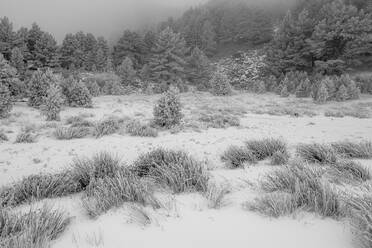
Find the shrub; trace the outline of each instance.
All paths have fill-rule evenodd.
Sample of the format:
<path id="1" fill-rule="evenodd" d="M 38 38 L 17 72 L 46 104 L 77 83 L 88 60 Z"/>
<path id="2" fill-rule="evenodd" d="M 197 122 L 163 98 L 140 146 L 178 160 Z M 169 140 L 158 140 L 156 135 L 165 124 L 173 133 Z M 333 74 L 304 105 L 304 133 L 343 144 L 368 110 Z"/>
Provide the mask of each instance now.
<path id="1" fill-rule="evenodd" d="M 329 96 L 326 84 L 324 80 L 320 83 L 320 84 L 316 94 L 315 95 L 315 102 L 322 104 L 326 102 L 328 100 Z"/>
<path id="2" fill-rule="evenodd" d="M 336 142 L 331 144 L 332 148 L 339 154 L 348 158 L 352 158 L 371 159 L 372 157 L 372 143 L 370 142 L 357 142 L 344 141 L 340 142 Z"/>
<path id="3" fill-rule="evenodd" d="M 230 146 L 224 153 L 221 157 L 222 161 L 224 161 L 229 166 L 233 168 L 238 168 L 242 167 L 245 162 L 254 163 L 258 160 L 257 159 L 251 150 L 248 149 L 244 147 L 232 146 Z"/>
<path id="4" fill-rule="evenodd" d="M 226 128 L 234 126 L 240 126 L 240 119 L 232 114 L 224 113 L 217 113 L 215 114 L 203 114 L 199 117 L 199 121 L 206 123 L 208 128 Z"/>
<path id="5" fill-rule="evenodd" d="M 154 123 L 159 126 L 169 128 L 176 125 L 180 124 L 181 120 L 183 117 L 183 115 L 181 111 L 181 105 L 180 101 L 178 97 L 174 91 L 169 91 L 163 94 L 163 95 L 158 101 L 154 108 Z"/>
<path id="6" fill-rule="evenodd" d="M 287 152 L 287 147 L 286 143 L 282 140 L 281 139 L 265 138 L 267 139 L 257 140 L 251 140 L 246 142 L 246 148 L 252 152 L 255 157 L 259 160 L 263 160 L 274 155 L 275 153 L 279 151 L 283 152 Z"/>
<path id="7" fill-rule="evenodd" d="M 266 88 L 265 83 L 264 81 L 256 80 L 253 85 L 253 89 L 252 89 L 254 93 L 262 94 L 266 92 Z"/>
<path id="8" fill-rule="evenodd" d="M 73 162 L 72 167 L 72 178 L 74 178 L 74 181 L 78 183 L 80 188 L 84 190 L 90 183 L 91 181 L 108 177 L 114 177 L 120 168 L 120 160 L 116 157 L 106 152 L 102 152 L 94 155 L 91 159 L 85 158 L 81 159 L 77 159 Z"/>
<path id="9" fill-rule="evenodd" d="M 44 104 L 42 107 L 42 113 L 46 116 L 46 120 L 49 121 L 59 121 L 60 119 L 60 112 L 62 108 L 63 100 L 60 87 L 58 85 L 52 84 L 54 85 L 50 85 L 49 89 L 47 91 L 47 95 L 44 100 Z"/>
<path id="10" fill-rule="evenodd" d="M 248 210 L 260 213 L 262 215 L 276 218 L 292 214 L 298 209 L 296 202 L 292 194 L 285 193 L 281 192 L 276 192 L 274 193 L 270 193 L 263 196 L 255 199 L 253 203 L 246 203 L 245 206 Z"/>
<path id="11" fill-rule="evenodd" d="M 231 95 L 232 93 L 232 88 L 230 84 L 229 80 L 226 74 L 220 70 L 214 73 L 209 83 L 209 84 L 211 87 L 212 93 L 217 96 L 224 96 Z"/>
<path id="12" fill-rule="evenodd" d="M 0 82 L 0 118 L 4 118 L 8 116 L 11 111 L 13 107 L 13 103 L 11 95 L 9 90 L 8 87 Z"/>
<path id="13" fill-rule="evenodd" d="M 277 151 L 272 155 L 270 159 L 271 161 L 271 165 L 282 165 L 286 164 L 289 160 L 290 156 L 286 150 L 282 151 L 281 150 Z"/>
<path id="14" fill-rule="evenodd" d="M 101 121 L 96 124 L 94 130 L 94 135 L 98 138 L 108 135 L 114 134 L 115 133 L 120 130 L 121 126 L 121 124 L 119 120 L 115 118 L 109 118 Z"/>
<path id="15" fill-rule="evenodd" d="M 74 107 L 85 107 L 89 108 L 92 107 L 92 97 L 89 92 L 89 91 L 85 85 L 82 81 L 73 81 L 68 89 L 68 92 L 66 96 L 69 106 Z"/>
<path id="16" fill-rule="evenodd" d="M 27 247 L 33 248 L 48 247 L 48 243 L 53 240 L 57 239 L 60 234 L 64 231 L 69 224 L 71 219 L 65 213 L 51 209 L 50 207 L 45 206 L 39 210 L 31 210 L 25 214 L 15 213 L 10 213 L 8 210 L 0 209 L 0 247 L 12 247 L 16 248 Z"/>
<path id="17" fill-rule="evenodd" d="M 348 93 L 346 87 L 343 85 L 341 85 L 338 90 L 336 94 L 336 100 L 340 102 L 348 100 Z"/>
<path id="18" fill-rule="evenodd" d="M 191 157 L 186 152 L 180 151 L 167 150 L 160 148 L 140 156 L 134 163 L 134 170 L 138 176 L 142 177 L 146 176 L 154 179 L 159 184 L 168 186 L 176 193 L 178 193 L 192 190 L 205 192 L 207 188 L 209 177 L 202 165 Z"/>
<path id="19" fill-rule="evenodd" d="M 301 98 L 309 97 L 311 93 L 311 83 L 309 79 L 307 77 L 306 79 L 301 81 L 299 85 L 297 87 L 295 92 L 296 96 L 296 97 Z"/>
<path id="20" fill-rule="evenodd" d="M 158 207 L 159 203 L 153 195 L 150 189 L 143 183 L 139 177 L 126 170 L 120 170 L 112 177 L 106 177 L 92 181 L 89 185 L 86 191 L 86 196 L 83 200 L 83 205 L 89 216 L 96 217 L 114 207 L 118 207 L 127 202 L 135 202 L 144 205 L 149 204 Z"/>
<path id="21" fill-rule="evenodd" d="M 91 129 L 88 127 L 59 127 L 54 131 L 54 135 L 57 139 L 62 140 L 67 140 L 84 138 L 85 137 L 91 133 Z"/>
<path id="22" fill-rule="evenodd" d="M 347 85 L 348 99 L 353 100 L 359 99 L 360 97 L 361 90 L 360 92 L 360 90 L 356 85 L 355 81 L 350 79 L 350 83 Z"/>
<path id="23" fill-rule="evenodd" d="M 30 132 L 24 131 L 26 132 L 21 132 L 21 133 L 17 135 L 15 143 L 34 143 L 36 140 L 36 136 L 34 135 Z"/>
<path id="24" fill-rule="evenodd" d="M 283 85 L 283 86 L 280 92 L 280 96 L 283 97 L 289 97 L 290 95 L 289 91 L 288 90 L 287 85 Z"/>
<path id="25" fill-rule="evenodd" d="M 313 143 L 314 144 L 299 144 L 296 149 L 296 153 L 305 161 L 313 163 L 329 164 L 333 164 L 336 163 L 337 159 L 337 154 L 335 150 L 329 145 Z"/>
<path id="26" fill-rule="evenodd" d="M 91 81 L 89 82 L 85 82 L 85 86 L 86 86 L 91 96 L 96 97 L 97 97 L 101 94 L 101 90 L 99 86 L 96 81 Z"/>
<path id="27" fill-rule="evenodd" d="M 142 124 L 138 121 L 130 121 L 130 122 L 126 124 L 126 132 L 133 136 L 150 137 L 156 137 L 158 136 L 158 132 L 157 129 L 150 127 L 152 126 Z"/>
<path id="28" fill-rule="evenodd" d="M 58 84 L 58 79 L 53 73 L 50 69 L 45 72 L 43 72 L 40 70 L 34 72 L 28 84 L 29 99 L 28 102 L 29 106 L 34 107 L 39 107 L 44 104 L 44 102 L 48 94 L 49 87 L 53 84 L 56 85 Z"/>
<path id="29" fill-rule="evenodd" d="M 70 172 L 64 172 L 59 174 L 33 175 L 29 176 L 21 180 L 20 182 L 1 188 L 0 193 L 0 206 L 4 207 L 8 207 L 17 206 L 29 202 L 33 200 L 40 200 L 46 198 L 62 197 L 79 191 L 78 185 L 71 177 Z"/>
<path id="30" fill-rule="evenodd" d="M 361 74 L 356 76 L 355 79 L 358 85 L 358 88 L 360 88 L 362 94 L 363 93 L 368 94 L 372 94 L 372 75 L 368 73 L 364 73 L 366 74 Z"/>

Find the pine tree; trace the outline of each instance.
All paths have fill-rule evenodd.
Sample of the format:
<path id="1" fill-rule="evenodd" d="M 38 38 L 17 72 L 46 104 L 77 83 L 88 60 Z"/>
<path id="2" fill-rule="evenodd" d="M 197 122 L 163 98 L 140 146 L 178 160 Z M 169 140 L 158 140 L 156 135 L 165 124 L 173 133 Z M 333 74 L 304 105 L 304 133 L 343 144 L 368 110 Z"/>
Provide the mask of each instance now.
<path id="1" fill-rule="evenodd" d="M 280 96 L 283 97 L 289 97 L 290 95 L 290 91 L 289 93 L 288 88 L 286 84 L 283 84 L 283 86 L 280 92 Z"/>
<path id="2" fill-rule="evenodd" d="M 139 69 L 143 66 L 144 62 L 144 56 L 146 52 L 146 47 L 142 38 L 138 33 L 127 30 L 119 40 L 114 47 L 113 54 L 113 61 L 115 66 L 119 66 L 127 56 L 132 60 L 135 70 Z"/>
<path id="3" fill-rule="evenodd" d="M 14 49 L 13 47 L 11 54 L 11 58 L 10 62 L 13 67 L 17 69 L 17 70 L 20 75 L 24 75 L 25 71 L 25 68 L 24 57 L 21 50 L 17 47 L 15 47 Z"/>
<path id="4" fill-rule="evenodd" d="M 11 95 L 8 88 L 5 84 L 0 83 L 0 118 L 3 118 L 8 116 L 13 107 L 13 103 Z"/>
<path id="5" fill-rule="evenodd" d="M 46 72 L 44 72 L 40 70 L 35 71 L 32 76 L 28 84 L 28 88 L 29 96 L 28 105 L 32 107 L 39 107 L 45 103 L 44 100 L 47 98 L 50 85 L 58 84 L 58 80 L 51 70 L 48 69 Z"/>
<path id="6" fill-rule="evenodd" d="M 97 70 L 101 72 L 104 71 L 106 64 L 107 59 L 104 51 L 100 47 L 100 50 L 99 48 L 96 54 L 95 63 L 95 67 L 96 65 Z"/>
<path id="7" fill-rule="evenodd" d="M 18 80 L 17 74 L 17 70 L 13 67 L 9 65 L 8 61 L 4 58 L 2 54 L 0 54 L 0 83 L 1 85 L 5 85 L 8 89 L 12 97 L 17 97 L 23 94 L 25 90 L 24 87 L 19 79 Z"/>
<path id="8" fill-rule="evenodd" d="M 153 55 L 149 63 L 151 75 L 151 79 L 158 84 L 163 83 L 171 84 L 175 82 L 179 79 L 183 80 L 185 77 L 185 68 L 186 66 L 185 55 L 187 51 L 184 40 L 178 33 L 174 33 L 170 28 L 167 28 L 161 32 L 152 51 Z"/>
<path id="9" fill-rule="evenodd" d="M 47 90 L 47 95 L 44 100 L 44 104 L 42 107 L 42 113 L 46 116 L 46 120 L 49 121 L 59 121 L 60 119 L 60 112 L 62 108 L 63 101 L 63 97 L 61 92 L 61 88 L 56 84 L 52 84 L 48 87 L 50 88 Z"/>
<path id="10" fill-rule="evenodd" d="M 188 77 L 192 83 L 196 85 L 198 89 L 202 90 L 202 89 L 206 90 L 208 87 L 208 83 L 210 79 L 211 75 L 211 64 L 209 60 L 203 52 L 197 47 L 192 50 L 192 51 L 191 55 L 189 59 L 189 64 Z"/>
<path id="11" fill-rule="evenodd" d="M 11 56 L 11 51 L 14 45 L 15 37 L 16 34 L 13 30 L 13 25 L 7 17 L 3 17 L 5 18 L 0 18 L 0 53 L 1 55 L 2 53 L 5 58 L 5 59 L 10 60 Z"/>
<path id="12" fill-rule="evenodd" d="M 183 116 L 181 109 L 181 105 L 179 97 L 178 97 L 176 92 L 175 92 L 171 90 L 166 92 L 162 95 L 162 96 L 158 101 L 154 108 L 154 123 L 159 126 L 168 128 L 176 125 L 180 124 L 181 120 L 182 120 Z"/>
<path id="13" fill-rule="evenodd" d="M 229 80 L 226 74 L 219 68 L 213 75 L 209 83 L 210 87 L 211 85 L 211 90 L 214 95 L 219 96 L 227 96 L 232 94 L 232 88 Z"/>
<path id="14" fill-rule="evenodd" d="M 121 84 L 124 86 L 133 86 L 134 80 L 135 80 L 136 72 L 133 67 L 133 63 L 131 59 L 128 57 L 126 57 L 119 67 L 117 69 L 117 73 L 118 75 L 121 79 Z"/>
<path id="15" fill-rule="evenodd" d="M 311 83 L 309 79 L 307 78 L 303 79 L 305 80 L 301 80 L 301 81 L 297 88 L 296 89 L 296 93 L 295 91 L 296 97 L 301 98 L 309 97 L 311 93 Z"/>
<path id="16" fill-rule="evenodd" d="M 217 45 L 216 40 L 215 42 L 216 36 L 216 35 L 212 25 L 210 21 L 206 20 L 208 21 L 205 21 L 202 28 L 201 37 L 201 48 L 206 54 L 211 55 L 215 52 Z"/>
<path id="17" fill-rule="evenodd" d="M 113 64 L 112 61 L 111 57 L 108 57 L 106 61 L 105 72 L 109 72 L 110 73 L 114 72 Z"/>
<path id="18" fill-rule="evenodd" d="M 327 87 L 324 81 L 322 81 L 319 86 L 316 94 L 315 99 L 316 102 L 321 104 L 326 103 L 329 97 Z"/>

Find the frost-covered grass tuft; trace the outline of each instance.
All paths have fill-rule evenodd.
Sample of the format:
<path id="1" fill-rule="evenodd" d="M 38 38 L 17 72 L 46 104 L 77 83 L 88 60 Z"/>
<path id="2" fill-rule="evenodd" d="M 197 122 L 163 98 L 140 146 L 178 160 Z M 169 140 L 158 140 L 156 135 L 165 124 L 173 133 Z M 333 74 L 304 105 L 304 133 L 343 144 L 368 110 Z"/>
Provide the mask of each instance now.
<path id="1" fill-rule="evenodd" d="M 297 147 L 296 151 L 297 155 L 305 161 L 308 162 L 312 163 L 329 164 L 333 164 L 337 162 L 337 154 L 335 150 L 330 145 L 313 143 L 314 144 L 299 144 Z"/>
<path id="2" fill-rule="evenodd" d="M 21 133 L 17 135 L 15 143 L 32 143 L 36 142 L 36 136 L 34 135 L 30 132 L 21 132 Z"/>
<path id="3" fill-rule="evenodd" d="M 12 213 L 5 209 L 0 209 L 0 247 L 15 248 L 44 248 L 48 247 L 49 242 L 58 238 L 58 237 L 66 228 L 70 222 L 70 218 L 65 213 L 51 209 L 50 207 L 45 206 L 39 210 L 31 210 L 24 214 L 16 213 Z"/>
<path id="4" fill-rule="evenodd" d="M 83 138 L 87 136 L 91 133 L 91 129 L 87 127 L 58 127 L 54 132 L 54 136 L 59 140 L 65 140 L 78 139 Z"/>
<path id="5" fill-rule="evenodd" d="M 269 138 L 265 138 L 267 139 L 255 140 L 251 140 L 246 142 L 246 148 L 252 152 L 257 159 L 258 160 L 263 160 L 274 155 L 275 153 L 279 151 L 283 152 L 287 152 L 287 146 L 285 142 L 283 140 L 279 139 Z"/>
<path id="6" fill-rule="evenodd" d="M 239 168 L 243 166 L 245 162 L 254 163 L 258 160 L 257 159 L 253 153 L 245 147 L 231 146 L 224 153 L 221 157 L 222 161 L 224 161 L 229 167 L 234 168 Z"/>
<path id="7" fill-rule="evenodd" d="M 341 155 L 348 158 L 352 158 L 371 159 L 372 157 L 372 143 L 370 142 L 357 142 L 343 141 L 341 142 L 336 142 L 331 144 L 331 145 L 336 152 Z"/>
<path id="8" fill-rule="evenodd" d="M 89 216 L 96 217 L 112 208 L 121 206 L 124 202 L 135 202 L 144 205 L 149 204 L 155 207 L 159 207 L 159 203 L 153 195 L 150 189 L 138 176 L 126 169 L 122 169 L 116 173 L 113 177 L 106 177 L 94 180 L 89 185 L 85 193 L 86 195 L 83 201 L 83 205 Z"/>
<path id="9" fill-rule="evenodd" d="M 150 177 L 160 184 L 168 187 L 176 193 L 188 191 L 197 191 L 206 192 L 208 183 L 209 175 L 203 167 L 202 164 L 194 159 L 186 153 L 182 151 L 167 150 L 162 148 L 157 149 L 152 151 L 139 157 L 134 163 L 134 171 L 141 177 Z"/>

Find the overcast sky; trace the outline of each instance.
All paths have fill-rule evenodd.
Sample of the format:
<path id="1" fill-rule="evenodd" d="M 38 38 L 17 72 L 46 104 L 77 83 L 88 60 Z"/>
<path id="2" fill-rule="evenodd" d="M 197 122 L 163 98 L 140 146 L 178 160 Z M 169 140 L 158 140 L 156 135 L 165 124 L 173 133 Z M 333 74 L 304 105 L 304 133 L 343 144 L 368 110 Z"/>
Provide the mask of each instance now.
<path id="1" fill-rule="evenodd" d="M 16 29 L 22 26 L 30 27 L 32 22 L 36 22 L 46 31 L 51 32 L 60 43 L 66 33 L 80 31 L 91 32 L 97 35 L 102 35 L 111 40 L 116 38 L 126 28 L 135 28 L 156 23 L 171 15 L 178 15 L 186 8 L 206 0 L 0 0 L 0 17 L 5 16 L 9 17 Z"/>

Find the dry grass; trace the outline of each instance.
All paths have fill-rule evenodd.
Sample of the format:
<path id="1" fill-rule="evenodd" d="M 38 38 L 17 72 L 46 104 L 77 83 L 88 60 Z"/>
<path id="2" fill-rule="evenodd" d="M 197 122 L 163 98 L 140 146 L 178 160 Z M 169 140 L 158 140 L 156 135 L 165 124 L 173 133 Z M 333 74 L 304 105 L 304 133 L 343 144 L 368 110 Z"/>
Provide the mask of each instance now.
<path id="1" fill-rule="evenodd" d="M 229 186 L 227 185 L 219 185 L 215 183 L 211 183 L 208 185 L 208 189 L 204 194 L 208 201 L 208 206 L 209 208 L 218 209 L 226 205 L 227 203 L 225 199 L 225 196 L 231 191 Z"/>
<path id="2" fill-rule="evenodd" d="M 120 124 L 122 124 L 120 120 L 116 118 L 109 118 L 96 123 L 94 130 L 94 134 L 96 138 L 99 138 L 104 136 L 113 134 L 117 132 L 121 129 L 122 125 Z"/>
<path id="3" fill-rule="evenodd" d="M 143 124 L 138 121 L 132 120 L 134 121 L 129 121 L 125 126 L 125 131 L 131 135 L 131 136 L 150 137 L 156 137 L 158 136 L 158 132 L 156 128 L 154 128 L 147 124 L 148 125 Z"/>
<path id="4" fill-rule="evenodd" d="M 36 136 L 31 133 L 32 132 L 24 131 L 26 132 L 21 132 L 21 133 L 17 135 L 15 142 L 16 143 L 35 143 L 36 141 Z"/>
<path id="5" fill-rule="evenodd" d="M 372 177 L 368 169 L 364 167 L 359 163 L 353 161 L 345 160 L 344 161 L 340 161 L 330 166 L 329 170 L 327 170 L 327 175 L 330 176 L 330 180 L 334 183 L 343 184 L 343 183 L 350 184 L 359 184 L 368 181 L 372 179 Z"/>
<path id="6" fill-rule="evenodd" d="M 296 151 L 297 155 L 305 161 L 308 162 L 312 163 L 329 164 L 333 164 L 337 162 L 337 155 L 336 151 L 332 148 L 332 146 L 324 144 L 312 143 L 314 144 L 299 144 L 296 149 Z"/>
<path id="7" fill-rule="evenodd" d="M 341 155 L 348 158 L 352 158 L 371 159 L 372 157 L 372 143 L 370 142 L 364 142 L 366 141 L 359 142 L 343 141 L 341 142 L 336 142 L 331 144 L 331 145 L 336 152 Z"/>
<path id="8" fill-rule="evenodd" d="M 241 167 L 247 162 L 251 164 L 256 163 L 257 159 L 253 153 L 245 147 L 231 146 L 224 153 L 221 157 L 222 161 L 224 161 L 229 167 L 234 168 L 239 168 Z"/>
<path id="9" fill-rule="evenodd" d="M 137 175 L 141 177 L 149 177 L 153 179 L 161 185 L 169 187 L 173 192 L 178 193 L 188 191 L 197 191 L 206 192 L 208 183 L 209 175 L 203 167 L 202 164 L 195 160 L 186 153 L 182 151 L 167 150 L 162 148 L 157 149 L 152 151 L 139 157 L 134 163 L 134 167 L 133 168 Z"/>
<path id="10" fill-rule="evenodd" d="M 6 141 L 8 141 L 9 140 L 5 133 L 1 130 L 0 131 L 0 143 Z"/>
<path id="11" fill-rule="evenodd" d="M 25 214 L 11 213 L 8 210 L 0 209 L 0 247 L 15 248 L 47 248 L 49 242 L 56 239 L 66 228 L 70 222 L 70 218 L 63 213 L 55 210 L 53 210 L 46 206 L 39 210 L 31 210 Z"/>
<path id="12" fill-rule="evenodd" d="M 136 202 L 144 205 L 149 204 L 155 207 L 159 207 L 159 203 L 153 195 L 149 187 L 136 175 L 128 170 L 119 170 L 113 177 L 106 177 L 97 179 L 91 182 L 87 188 L 86 192 L 86 196 L 83 200 L 83 205 L 89 216 L 96 217 L 112 208 L 121 206 L 124 202 Z"/>
<path id="13" fill-rule="evenodd" d="M 54 132 L 54 136 L 59 140 L 65 140 L 78 139 L 83 138 L 87 136 L 91 133 L 91 129 L 88 127 L 58 127 Z"/>
<path id="14" fill-rule="evenodd" d="M 258 160 L 263 160 L 274 155 L 275 153 L 279 151 L 284 152 L 282 153 L 287 152 L 287 146 L 285 142 L 283 140 L 279 139 L 269 138 L 265 138 L 267 139 L 255 140 L 251 140 L 246 142 L 246 148 L 252 152 L 257 159 Z"/>
<path id="15" fill-rule="evenodd" d="M 0 207 L 5 207 L 18 206 L 18 205 L 46 198 L 51 198 L 64 196 L 75 193 L 80 191 L 78 183 L 71 178 L 71 174 L 68 170 L 68 172 L 58 173 L 60 174 L 33 175 L 25 178 L 19 182 L 13 184 L 9 186 L 2 187 L 0 190 Z"/>

